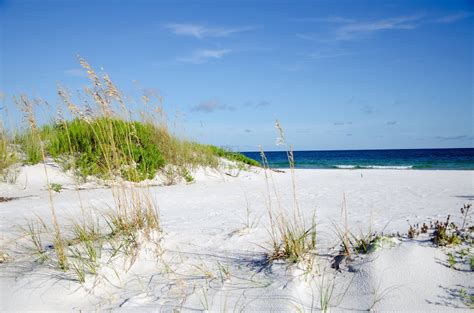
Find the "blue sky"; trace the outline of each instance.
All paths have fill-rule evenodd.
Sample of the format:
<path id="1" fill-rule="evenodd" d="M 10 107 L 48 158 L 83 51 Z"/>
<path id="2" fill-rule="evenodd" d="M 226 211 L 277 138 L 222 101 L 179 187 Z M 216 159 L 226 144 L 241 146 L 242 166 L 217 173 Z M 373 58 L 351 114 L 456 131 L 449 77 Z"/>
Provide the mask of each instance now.
<path id="1" fill-rule="evenodd" d="M 352 149 L 474 147 L 473 114 L 473 38 L 474 5 L 469 1 L 96 1 L 0 1 L 0 35 L 2 42 L 0 88 L 7 96 L 24 93 L 43 97 L 53 104 L 57 102 L 56 87 L 58 83 L 75 90 L 88 83 L 75 57 L 78 53 L 96 68 L 104 68 L 125 94 L 136 96 L 143 92 L 159 92 L 170 117 L 177 116 L 178 131 L 186 137 L 243 151 L 256 150 L 260 143 L 266 150 L 276 150 L 274 122 L 277 117 L 285 129 L 287 138 L 297 149 Z"/>

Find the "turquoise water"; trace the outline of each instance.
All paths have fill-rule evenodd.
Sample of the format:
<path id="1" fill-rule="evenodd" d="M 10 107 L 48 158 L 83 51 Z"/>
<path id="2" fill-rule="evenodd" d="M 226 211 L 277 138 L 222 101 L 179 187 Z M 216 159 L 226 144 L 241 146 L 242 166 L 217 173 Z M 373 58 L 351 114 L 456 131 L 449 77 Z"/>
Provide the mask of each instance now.
<path id="1" fill-rule="evenodd" d="M 474 148 L 465 148 L 463 149 L 411 149 L 389 150 L 367 150 L 323 151 L 294 151 L 295 168 L 342 169 L 418 169 L 455 170 L 474 170 Z M 278 168 L 289 168 L 286 152 L 275 151 L 265 153 L 271 167 Z M 258 161 L 261 161 L 259 152 L 241 152 L 245 155 Z"/>

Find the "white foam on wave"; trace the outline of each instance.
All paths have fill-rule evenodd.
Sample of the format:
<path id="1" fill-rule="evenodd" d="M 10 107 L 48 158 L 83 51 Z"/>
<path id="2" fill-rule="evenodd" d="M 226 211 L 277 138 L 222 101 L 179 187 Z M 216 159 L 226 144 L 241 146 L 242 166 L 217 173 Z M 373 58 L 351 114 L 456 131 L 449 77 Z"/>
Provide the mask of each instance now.
<path id="1" fill-rule="evenodd" d="M 353 169 L 357 167 L 354 165 L 335 165 L 336 168 L 345 169 Z"/>
<path id="2" fill-rule="evenodd" d="M 355 168 L 364 169 L 411 169 L 414 167 L 412 166 L 388 166 L 370 165 L 335 165 L 336 168 L 343 169 L 357 169 Z"/>

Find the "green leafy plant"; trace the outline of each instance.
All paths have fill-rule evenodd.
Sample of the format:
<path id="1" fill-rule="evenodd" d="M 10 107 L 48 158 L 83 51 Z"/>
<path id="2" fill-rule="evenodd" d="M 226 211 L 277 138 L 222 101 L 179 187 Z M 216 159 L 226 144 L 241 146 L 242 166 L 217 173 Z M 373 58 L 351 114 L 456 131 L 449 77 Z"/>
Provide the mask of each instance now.
<path id="1" fill-rule="evenodd" d="M 3 174 L 12 164 L 16 163 L 18 159 L 16 151 L 13 148 L 12 143 L 6 132 L 3 128 L 3 127 L 0 122 L 0 175 L 4 175 Z"/>
<path id="2" fill-rule="evenodd" d="M 193 176 L 191 175 L 187 169 L 184 169 L 183 172 L 182 176 L 185 180 L 188 183 L 192 183 L 194 180 Z"/>
<path id="3" fill-rule="evenodd" d="M 455 266 L 456 262 L 455 256 L 454 256 L 451 252 L 447 254 L 448 258 L 448 262 L 451 268 L 453 268 Z"/>
<path id="4" fill-rule="evenodd" d="M 246 156 L 240 153 L 236 152 L 229 151 L 220 147 L 210 146 L 210 148 L 213 152 L 215 154 L 220 157 L 222 157 L 230 160 L 239 162 L 252 166 L 261 167 L 261 164 L 257 161 Z"/>
<path id="5" fill-rule="evenodd" d="M 57 158 L 68 154 L 75 160 L 75 166 L 83 176 L 93 175 L 106 178 L 110 178 L 111 173 L 132 181 L 137 181 L 154 177 L 156 171 L 164 165 L 164 159 L 159 149 L 154 143 L 152 138 L 155 130 L 153 125 L 136 122 L 130 122 L 113 118 L 97 118 L 91 121 L 77 118 L 75 120 L 54 124 L 47 149 L 52 156 Z"/>
<path id="6" fill-rule="evenodd" d="M 459 245 L 462 241 L 457 232 L 457 227 L 454 223 L 450 222 L 450 216 L 449 214 L 445 222 L 436 221 L 434 224 L 434 229 L 432 241 L 438 246 L 455 245 Z"/>
<path id="7" fill-rule="evenodd" d="M 50 188 L 54 191 L 58 193 L 61 192 L 62 188 L 62 185 L 58 183 L 52 183 L 51 185 L 50 183 Z"/>

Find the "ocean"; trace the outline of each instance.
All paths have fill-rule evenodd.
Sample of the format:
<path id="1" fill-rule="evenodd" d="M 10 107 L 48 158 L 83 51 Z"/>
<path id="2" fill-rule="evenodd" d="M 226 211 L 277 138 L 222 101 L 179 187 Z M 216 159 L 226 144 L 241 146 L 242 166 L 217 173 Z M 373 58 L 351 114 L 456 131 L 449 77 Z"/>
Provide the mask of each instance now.
<path id="1" fill-rule="evenodd" d="M 458 149 L 408 149 L 386 150 L 348 150 L 326 151 L 294 151 L 295 168 L 330 169 L 407 169 L 430 170 L 474 170 L 474 148 L 460 148 Z M 289 168 L 286 152 L 282 151 L 272 151 L 265 153 L 271 168 Z M 258 161 L 261 161 L 260 152 L 241 152 L 245 155 Z"/>

